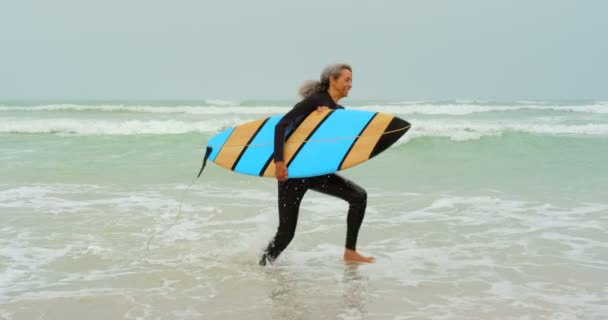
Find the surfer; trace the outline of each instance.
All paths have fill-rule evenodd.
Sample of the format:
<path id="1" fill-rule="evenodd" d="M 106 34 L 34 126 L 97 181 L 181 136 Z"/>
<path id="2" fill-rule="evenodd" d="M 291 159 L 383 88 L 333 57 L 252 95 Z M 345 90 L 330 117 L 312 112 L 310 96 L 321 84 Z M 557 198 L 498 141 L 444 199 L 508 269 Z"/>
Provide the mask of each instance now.
<path id="1" fill-rule="evenodd" d="M 303 83 L 298 90 L 302 100 L 295 105 L 277 124 L 275 128 L 274 151 L 274 158 L 278 183 L 278 199 L 279 225 L 276 234 L 265 250 L 259 264 L 264 266 L 268 262 L 273 262 L 289 244 L 293 238 L 295 233 L 301 200 L 309 189 L 345 200 L 349 204 L 345 250 L 343 258 L 345 262 L 374 262 L 374 258 L 361 255 L 356 250 L 357 236 L 364 217 L 367 203 L 367 193 L 363 188 L 351 181 L 336 174 L 331 174 L 306 178 L 288 178 L 288 170 L 283 158 L 285 134 L 288 129 L 296 127 L 310 113 L 327 109 L 345 109 L 337 104 L 339 100 L 347 96 L 352 86 L 352 68 L 346 64 L 334 64 L 328 66 L 323 70 L 319 81 L 310 80 Z"/>

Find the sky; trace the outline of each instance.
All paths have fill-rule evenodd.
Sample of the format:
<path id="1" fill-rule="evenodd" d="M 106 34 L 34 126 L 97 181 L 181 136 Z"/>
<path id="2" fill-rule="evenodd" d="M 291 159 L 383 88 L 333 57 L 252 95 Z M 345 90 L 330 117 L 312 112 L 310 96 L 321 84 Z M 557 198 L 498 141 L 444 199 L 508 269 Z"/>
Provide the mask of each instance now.
<path id="1" fill-rule="evenodd" d="M 297 86 L 306 79 L 318 79 L 324 66 L 345 61 L 353 66 L 352 99 L 412 101 L 423 100 L 608 100 L 608 0 L 459 0 L 316 0 L 300 1 L 278 0 L 88 0 L 0 0 L 0 99 L 52 100 L 157 100 L 232 99 L 291 99 L 297 97 Z"/>

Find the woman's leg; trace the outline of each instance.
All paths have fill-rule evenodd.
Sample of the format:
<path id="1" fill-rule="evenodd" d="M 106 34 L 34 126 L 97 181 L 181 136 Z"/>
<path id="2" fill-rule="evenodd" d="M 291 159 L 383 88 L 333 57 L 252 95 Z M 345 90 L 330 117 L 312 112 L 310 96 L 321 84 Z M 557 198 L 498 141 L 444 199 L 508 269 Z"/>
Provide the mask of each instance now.
<path id="1" fill-rule="evenodd" d="M 355 251 L 358 234 L 361 225 L 364 218 L 367 202 L 367 194 L 365 190 L 355 183 L 336 174 L 331 174 L 313 178 L 315 179 L 311 181 L 310 189 L 342 199 L 349 203 L 349 207 L 347 219 L 347 228 L 346 243 L 345 247 L 350 250 Z"/>
<path id="2" fill-rule="evenodd" d="M 283 182 L 278 182 L 278 201 L 279 225 L 276 233 L 273 239 L 268 246 L 259 262 L 260 265 L 265 265 L 267 260 L 271 262 L 275 260 L 288 245 L 294 237 L 298 216 L 300 203 L 307 190 L 306 179 L 289 179 Z"/>

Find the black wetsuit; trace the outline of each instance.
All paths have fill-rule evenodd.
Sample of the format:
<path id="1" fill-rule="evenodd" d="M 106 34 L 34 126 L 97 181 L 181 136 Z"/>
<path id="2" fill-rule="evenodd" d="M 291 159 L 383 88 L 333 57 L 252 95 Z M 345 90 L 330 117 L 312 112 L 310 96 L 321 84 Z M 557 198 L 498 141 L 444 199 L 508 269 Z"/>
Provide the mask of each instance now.
<path id="1" fill-rule="evenodd" d="M 309 189 L 343 199 L 349 203 L 347 222 L 346 249 L 356 250 L 357 235 L 364 217 L 367 201 L 367 193 L 362 187 L 336 174 L 329 174 L 307 178 L 289 179 L 283 182 L 278 182 L 278 194 L 279 226 L 275 236 L 266 249 L 260 261 L 260 265 L 265 265 L 267 261 L 274 261 L 293 239 L 295 233 L 301 200 Z M 331 109 L 343 109 L 343 107 L 336 104 L 327 92 L 316 93 L 296 104 L 293 109 L 284 116 L 275 127 L 274 156 L 275 162 L 283 160 L 284 143 L 287 130 L 296 126 L 307 116 L 321 106 L 325 106 Z"/>

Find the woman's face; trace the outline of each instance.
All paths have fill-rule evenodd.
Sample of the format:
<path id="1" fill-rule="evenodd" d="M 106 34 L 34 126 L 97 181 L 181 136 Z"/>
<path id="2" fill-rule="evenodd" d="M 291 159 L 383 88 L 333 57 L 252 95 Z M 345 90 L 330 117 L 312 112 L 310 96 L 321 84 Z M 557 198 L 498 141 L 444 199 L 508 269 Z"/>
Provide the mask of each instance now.
<path id="1" fill-rule="evenodd" d="M 342 69 L 339 76 L 335 78 L 330 77 L 330 84 L 335 90 L 337 92 L 343 97 L 347 97 L 349 92 L 352 87 L 352 72 L 347 69 Z"/>

